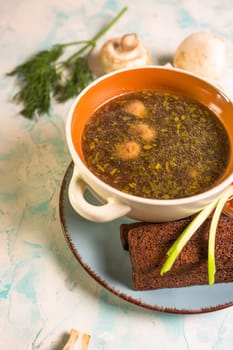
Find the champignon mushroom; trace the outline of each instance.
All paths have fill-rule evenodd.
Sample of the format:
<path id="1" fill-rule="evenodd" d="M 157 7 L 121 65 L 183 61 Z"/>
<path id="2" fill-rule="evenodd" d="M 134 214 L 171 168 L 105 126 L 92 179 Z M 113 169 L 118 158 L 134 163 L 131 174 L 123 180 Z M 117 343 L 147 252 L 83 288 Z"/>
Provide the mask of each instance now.
<path id="1" fill-rule="evenodd" d="M 221 38 L 211 33 L 205 32 L 198 32 L 190 35 L 183 40 L 177 48 L 175 52 L 174 57 L 173 63 L 175 67 L 190 71 L 204 77 L 215 80 L 220 79 L 223 74 L 227 64 L 227 52 L 225 41 Z"/>
<path id="2" fill-rule="evenodd" d="M 130 114 L 132 114 L 140 118 L 144 118 L 146 116 L 147 112 L 146 106 L 144 104 L 141 100 L 136 99 L 132 99 L 126 103 L 124 107 L 124 111 Z"/>
<path id="3" fill-rule="evenodd" d="M 139 144 L 137 142 L 133 141 L 130 141 L 123 143 L 118 146 L 117 149 L 119 156 L 122 160 L 126 160 L 135 159 L 137 158 L 141 150 L 141 148 Z"/>
<path id="4" fill-rule="evenodd" d="M 129 133 L 133 135 L 137 134 L 141 136 L 142 139 L 146 142 L 151 142 L 155 136 L 156 134 L 156 133 L 155 129 L 146 124 L 137 124 L 130 127 Z"/>
<path id="5" fill-rule="evenodd" d="M 100 53 L 101 60 L 103 67 L 105 73 L 124 68 L 147 65 L 150 64 L 150 52 L 146 47 L 138 38 L 137 34 L 125 34 L 124 36 L 110 39 L 103 46 Z"/>

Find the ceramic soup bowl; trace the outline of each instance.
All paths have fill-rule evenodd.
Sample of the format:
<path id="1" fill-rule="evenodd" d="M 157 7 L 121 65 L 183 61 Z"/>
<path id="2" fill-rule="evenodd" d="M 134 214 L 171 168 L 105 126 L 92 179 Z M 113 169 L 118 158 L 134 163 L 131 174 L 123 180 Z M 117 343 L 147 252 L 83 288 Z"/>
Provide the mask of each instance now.
<path id="1" fill-rule="evenodd" d="M 221 89 L 215 86 L 193 74 L 173 68 L 150 66 L 145 67 L 126 69 L 108 74 L 96 80 L 81 92 L 74 102 L 68 114 L 66 125 L 66 134 L 68 146 L 74 165 L 73 175 L 69 185 L 69 200 L 75 211 L 83 217 L 93 222 L 107 222 L 125 216 L 138 220 L 152 222 L 165 222 L 180 219 L 196 213 L 215 199 L 233 182 L 233 104 Z M 230 152 L 228 164 L 223 174 L 217 183 L 210 189 L 198 194 L 183 198 L 169 199 L 157 199 L 145 198 L 126 193 L 112 187 L 104 182 L 89 170 L 84 159 L 82 148 L 82 135 L 86 123 L 94 112 L 107 101 L 125 93 L 146 90 L 159 90 L 163 89 L 185 95 L 200 102 L 213 111 L 222 122 L 227 132 L 230 142 Z M 101 204 L 96 205 L 89 201 L 85 193 L 88 188 Z"/>

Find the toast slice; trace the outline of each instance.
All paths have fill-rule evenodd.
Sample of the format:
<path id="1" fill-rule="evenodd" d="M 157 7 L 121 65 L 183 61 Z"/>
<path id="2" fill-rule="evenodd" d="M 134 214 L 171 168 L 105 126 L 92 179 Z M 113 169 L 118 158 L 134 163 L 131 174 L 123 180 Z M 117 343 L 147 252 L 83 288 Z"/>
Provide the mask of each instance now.
<path id="1" fill-rule="evenodd" d="M 196 232 L 183 249 L 169 272 L 161 276 L 160 271 L 167 257 L 167 252 L 171 246 L 192 219 L 192 216 L 184 219 L 172 222 L 164 223 L 144 223 L 140 222 L 129 224 L 122 224 L 120 228 L 120 235 L 123 248 L 129 251 L 132 268 L 132 279 L 136 290 L 147 290 L 165 288 L 184 287 L 188 286 L 208 284 L 208 270 L 207 266 L 208 254 L 208 238 L 211 219 L 210 217 L 206 220 Z M 215 282 L 233 282 L 233 220 L 222 213 L 219 221 L 216 238 L 216 247 L 215 251 L 216 265 L 216 269 Z"/>

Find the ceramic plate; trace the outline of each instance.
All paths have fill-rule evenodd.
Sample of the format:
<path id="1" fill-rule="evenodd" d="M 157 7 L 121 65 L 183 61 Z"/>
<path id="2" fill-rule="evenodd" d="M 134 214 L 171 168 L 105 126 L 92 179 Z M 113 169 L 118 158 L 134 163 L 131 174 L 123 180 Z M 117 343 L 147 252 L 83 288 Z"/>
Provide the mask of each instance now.
<path id="1" fill-rule="evenodd" d="M 64 234 L 71 250 L 79 262 L 92 277 L 108 290 L 131 303 L 150 309 L 166 312 L 175 313 L 185 313 L 190 314 L 208 312 L 225 308 L 233 305 L 233 283 L 220 284 L 216 284 L 212 286 L 197 286 L 181 288 L 172 288 L 149 291 L 135 291 L 132 284 L 131 275 L 131 266 L 128 252 L 124 251 L 121 245 L 119 229 L 121 223 L 128 223 L 132 221 L 127 218 L 123 218 L 107 223 L 100 224 L 87 221 L 76 213 L 72 208 L 69 202 L 68 195 L 68 187 L 72 172 L 73 166 L 71 163 L 67 170 L 62 183 L 60 195 L 60 218 Z M 88 194 L 90 202 L 95 200 Z"/>

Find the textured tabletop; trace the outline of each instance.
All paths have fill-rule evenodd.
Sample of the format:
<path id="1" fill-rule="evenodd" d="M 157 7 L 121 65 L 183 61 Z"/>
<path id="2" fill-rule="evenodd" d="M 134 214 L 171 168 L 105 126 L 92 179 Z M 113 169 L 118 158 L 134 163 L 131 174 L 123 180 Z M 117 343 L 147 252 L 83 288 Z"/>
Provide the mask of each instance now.
<path id="1" fill-rule="evenodd" d="M 63 347 L 71 328 L 75 328 L 91 336 L 89 349 L 94 350 L 137 350 L 141 349 L 214 350 L 233 349 L 233 308 L 229 307 L 219 311 L 193 315 L 179 315 L 153 311 L 133 304 L 118 297 L 100 285 L 83 269 L 70 250 L 64 237 L 59 218 L 59 196 L 62 179 L 71 159 L 66 145 L 65 132 L 65 120 L 73 99 L 63 104 L 53 103 L 50 115 L 46 115 L 36 121 L 31 121 L 19 115 L 20 106 L 11 103 L 11 98 L 17 91 L 15 80 L 4 75 L 31 55 L 39 50 L 45 49 L 56 43 L 88 39 L 119 12 L 124 6 L 128 6 L 128 10 L 112 29 L 100 40 L 99 45 L 108 38 L 135 31 L 151 50 L 153 64 L 163 64 L 170 61 L 175 49 L 184 37 L 196 31 L 210 31 L 224 38 L 228 46 L 228 65 L 226 73 L 218 84 L 224 88 L 230 97 L 233 97 L 233 0 L 146 0 L 142 1 L 84 0 L 13 0 L 5 1 L 1 0 L 0 9 L 0 117 L 1 121 L 0 134 L 0 350 L 26 350 L 30 349 L 57 350 Z"/>

